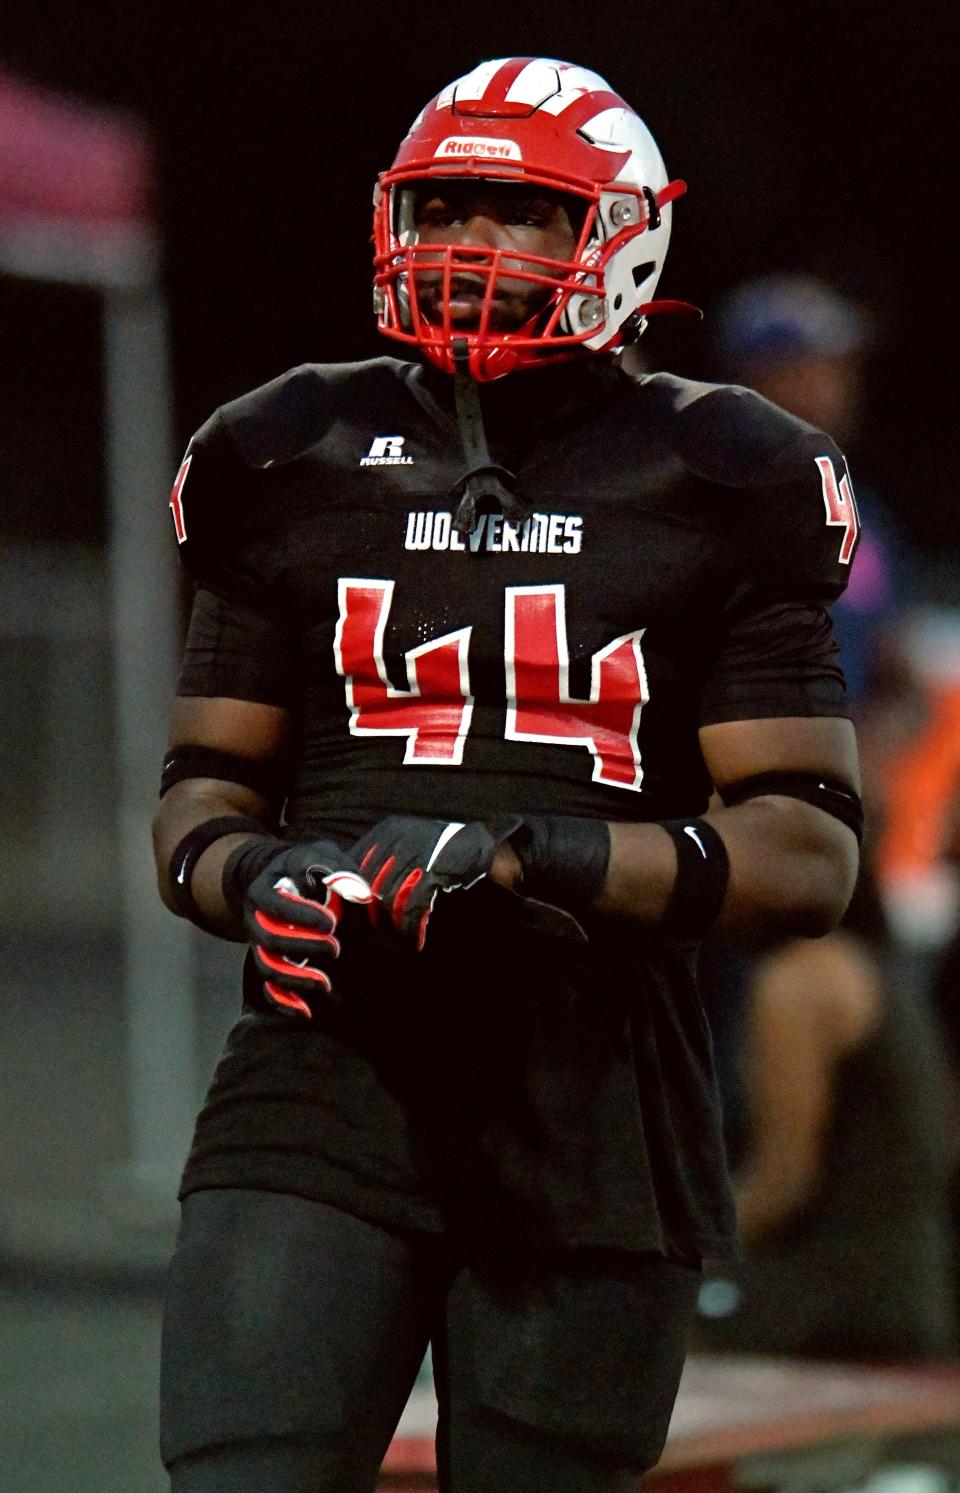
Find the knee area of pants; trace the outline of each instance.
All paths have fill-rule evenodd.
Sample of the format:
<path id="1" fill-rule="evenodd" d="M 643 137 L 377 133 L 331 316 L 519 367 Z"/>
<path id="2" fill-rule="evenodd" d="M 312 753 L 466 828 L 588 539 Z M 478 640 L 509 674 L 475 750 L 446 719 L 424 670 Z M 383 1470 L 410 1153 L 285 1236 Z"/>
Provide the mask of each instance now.
<path id="1" fill-rule="evenodd" d="M 168 1466 L 171 1493 L 370 1493 L 378 1469 L 373 1466 L 358 1467 L 350 1458 L 313 1441 L 276 1439 L 253 1442 L 238 1442 L 185 1455 Z"/>
<path id="2" fill-rule="evenodd" d="M 640 1488 L 643 1476 L 657 1463 L 662 1452 L 662 1438 L 656 1430 L 647 1440 L 639 1436 L 621 1437 L 594 1434 L 587 1425 L 535 1424 L 500 1409 L 485 1406 L 466 1409 L 450 1417 L 450 1446 L 455 1460 L 472 1461 L 468 1448 L 473 1443 L 488 1472 L 512 1468 L 517 1477 L 526 1468 L 530 1475 L 529 1487 L 540 1493 L 548 1487 L 560 1493 L 568 1488 L 589 1493 L 630 1493 Z M 526 1489 L 528 1483 L 521 1480 L 516 1486 Z M 503 1486 L 515 1486 L 508 1477 Z"/>

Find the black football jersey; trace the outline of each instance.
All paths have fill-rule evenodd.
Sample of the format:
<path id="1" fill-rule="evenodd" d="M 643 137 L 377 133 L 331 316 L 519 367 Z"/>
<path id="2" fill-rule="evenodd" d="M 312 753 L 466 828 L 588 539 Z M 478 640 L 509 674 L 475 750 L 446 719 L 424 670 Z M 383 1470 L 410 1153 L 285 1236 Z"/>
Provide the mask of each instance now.
<path id="1" fill-rule="evenodd" d="M 201 588 L 181 684 L 182 693 L 231 695 L 290 707 L 302 723 L 302 744 L 289 792 L 288 819 L 297 831 L 323 827 L 351 839 L 388 811 L 480 817 L 504 809 L 624 819 L 657 818 L 702 811 L 710 789 L 697 746 L 697 726 L 724 720 L 843 712 L 842 685 L 822 607 L 841 592 L 852 560 L 857 518 L 843 461 L 830 440 L 746 390 L 693 384 L 660 374 L 635 384 L 604 368 L 580 377 L 566 417 L 519 434 L 515 488 L 532 510 L 526 525 L 485 514 L 465 539 L 453 530 L 451 490 L 464 467 L 456 424 L 418 367 L 384 358 L 358 365 L 301 368 L 218 412 L 190 444 L 174 501 L 183 558 Z"/>
<path id="2" fill-rule="evenodd" d="M 604 363 L 518 375 L 483 391 L 491 445 L 531 514 L 524 523 L 485 513 L 465 536 L 453 524 L 464 460 L 448 379 L 388 357 L 351 365 L 301 367 L 217 412 L 192 440 L 170 499 L 178 543 L 197 586 L 180 693 L 238 698 L 289 708 L 297 737 L 286 783 L 285 832 L 296 839 L 330 834 L 345 844 L 394 811 L 468 820 L 504 811 L 641 821 L 703 812 L 711 789 L 698 746 L 698 727 L 729 720 L 843 714 L 843 686 L 825 606 L 843 590 L 858 536 L 855 502 L 843 459 L 829 438 L 746 390 L 654 375 L 634 383 Z M 347 936 L 336 977 L 345 1002 L 309 1027 L 265 1012 L 254 979 L 202 1115 L 184 1186 L 258 1185 L 300 1191 L 401 1225 L 521 1228 L 528 1237 L 689 1253 L 721 1253 L 732 1233 L 708 1037 L 693 978 L 693 949 L 599 922 L 584 949 L 494 925 L 467 892 L 435 914 L 424 955 Z"/>

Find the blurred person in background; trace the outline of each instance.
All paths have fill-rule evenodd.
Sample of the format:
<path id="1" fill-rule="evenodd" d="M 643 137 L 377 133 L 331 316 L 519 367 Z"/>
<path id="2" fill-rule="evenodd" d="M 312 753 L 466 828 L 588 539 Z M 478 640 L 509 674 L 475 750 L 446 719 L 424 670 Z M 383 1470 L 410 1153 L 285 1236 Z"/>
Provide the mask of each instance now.
<path id="1" fill-rule="evenodd" d="M 909 569 L 893 524 L 877 494 L 857 488 L 864 531 L 847 590 L 832 610 L 860 742 L 868 828 L 858 889 L 840 930 L 813 944 L 790 941 L 756 955 L 732 946 L 708 945 L 702 961 L 702 988 L 715 1027 L 728 1149 L 734 1162 L 737 1214 L 746 1254 L 740 1269 L 705 1282 L 696 1339 L 706 1348 L 856 1358 L 944 1357 L 957 1347 L 949 1202 L 954 1130 L 942 1032 L 924 990 L 906 976 L 888 924 L 874 860 L 885 817 L 884 785 L 890 766 L 924 729 L 927 709 L 923 690 L 895 626 L 909 593 Z M 745 283 L 722 302 L 717 319 L 719 371 L 828 431 L 855 452 L 864 392 L 865 325 L 859 312 L 837 292 L 811 277 L 777 276 Z"/>
<path id="2" fill-rule="evenodd" d="M 952 1110 L 952 1131 L 954 1138 L 954 1170 L 952 1182 L 952 1214 L 954 1234 L 954 1293 L 960 1315 L 960 923 L 955 906 L 952 930 L 943 945 L 937 948 L 933 962 L 932 991 L 933 1005 L 946 1036 L 946 1048 L 951 1078 Z M 940 865 L 953 877 L 954 897 L 960 885 L 960 777 L 954 772 L 939 825 Z"/>
<path id="3" fill-rule="evenodd" d="M 860 816 L 855 747 L 824 605 L 843 590 L 856 543 L 856 512 L 842 455 L 830 439 L 761 400 L 663 375 L 627 379 L 616 353 L 643 330 L 665 254 L 675 196 L 647 126 L 596 74 L 544 58 L 485 62 L 420 113 L 377 191 L 376 294 L 381 329 L 419 360 L 303 366 L 217 411 L 191 442 L 170 499 L 178 543 L 197 587 L 155 829 L 159 885 L 170 909 L 224 938 L 250 941 L 243 1006 L 201 1112 L 182 1184 L 183 1220 L 167 1293 L 162 1381 L 163 1449 L 175 1493 L 369 1493 L 430 1338 L 440 1408 L 437 1443 L 440 1488 L 467 1493 L 627 1493 L 659 1457 L 678 1384 L 704 1255 L 729 1252 L 733 1224 L 708 1035 L 695 983 L 696 942 L 708 927 L 821 934 L 839 919 L 854 884 Z M 711 782 L 726 802 L 708 815 Z"/>
<path id="4" fill-rule="evenodd" d="M 695 1340 L 703 1349 L 864 1360 L 926 1360 L 947 1358 L 958 1350 L 950 1199 L 957 1130 L 943 1036 L 924 993 L 904 976 L 867 858 L 842 929 L 814 942 L 787 942 L 741 962 L 744 1006 L 735 1056 L 738 1072 L 727 1076 L 727 1093 L 736 1089 L 728 1140 L 735 1157 L 734 1188 L 745 1257 L 734 1271 L 711 1272 L 703 1286 Z M 708 1011 L 730 998 L 730 952 L 704 974 Z"/>

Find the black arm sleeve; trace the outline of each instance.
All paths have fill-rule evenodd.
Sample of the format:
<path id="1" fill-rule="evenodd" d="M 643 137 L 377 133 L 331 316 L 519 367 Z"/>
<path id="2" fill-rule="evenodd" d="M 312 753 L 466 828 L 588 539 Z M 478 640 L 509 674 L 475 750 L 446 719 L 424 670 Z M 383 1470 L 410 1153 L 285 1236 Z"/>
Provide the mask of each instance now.
<path id="1" fill-rule="evenodd" d="M 736 720 L 815 716 L 842 717 L 846 715 L 844 681 L 830 618 L 824 608 L 808 600 L 777 598 L 755 594 L 741 603 L 732 619 L 701 698 L 701 726 Z"/>
<path id="2" fill-rule="evenodd" d="M 298 639 L 283 588 L 282 517 L 260 467 L 250 465 L 236 443 L 223 410 L 219 410 L 192 439 L 175 488 L 175 522 L 180 557 L 196 588 L 179 685 L 180 695 L 231 698 L 291 708 L 297 672 Z"/>
<path id="3" fill-rule="evenodd" d="M 296 638 L 279 620 L 248 603 L 230 600 L 202 587 L 195 594 L 177 693 L 184 696 L 223 697 L 293 709 L 295 682 L 298 678 Z"/>
<path id="4" fill-rule="evenodd" d="M 704 402 L 727 421 L 725 438 L 717 427 L 713 436 L 726 455 L 724 500 L 714 504 L 719 554 L 729 566 L 731 587 L 724 603 L 713 664 L 701 697 L 701 725 L 737 720 L 845 715 L 845 685 L 827 606 L 843 592 L 851 569 L 858 530 L 856 506 L 844 458 L 828 436 L 745 391 L 721 390 L 719 397 Z"/>

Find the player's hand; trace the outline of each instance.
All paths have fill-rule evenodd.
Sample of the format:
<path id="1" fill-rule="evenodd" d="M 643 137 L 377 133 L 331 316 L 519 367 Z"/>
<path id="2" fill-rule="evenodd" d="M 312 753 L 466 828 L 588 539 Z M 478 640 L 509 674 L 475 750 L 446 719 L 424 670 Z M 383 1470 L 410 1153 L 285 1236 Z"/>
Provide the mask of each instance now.
<path id="1" fill-rule="evenodd" d="M 336 932 L 344 903 L 370 904 L 374 895 L 353 857 L 328 840 L 287 848 L 268 863 L 247 889 L 244 906 L 244 919 L 267 1000 L 279 1011 L 311 1018 L 313 1001 L 330 997 L 334 986 L 329 970 L 341 951 Z"/>
<path id="2" fill-rule="evenodd" d="M 488 873 L 490 880 L 511 891 L 517 888 L 522 880 L 523 869 L 521 860 L 516 851 L 508 841 L 503 841 L 496 850 Z"/>
<path id="3" fill-rule="evenodd" d="M 398 815 L 386 817 L 353 846 L 351 851 L 377 900 L 368 909 L 376 926 L 390 926 L 421 951 L 438 891 L 464 890 L 490 874 L 499 850 L 523 822 L 518 818 L 505 816 L 495 820 L 468 823 Z M 502 857 L 497 872 L 507 874 Z"/>

